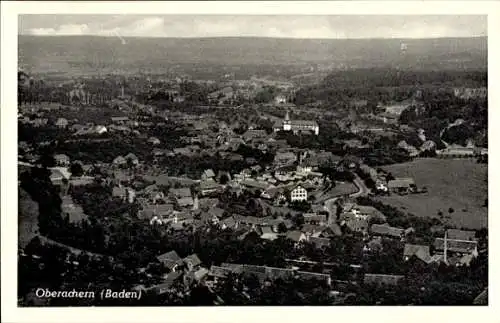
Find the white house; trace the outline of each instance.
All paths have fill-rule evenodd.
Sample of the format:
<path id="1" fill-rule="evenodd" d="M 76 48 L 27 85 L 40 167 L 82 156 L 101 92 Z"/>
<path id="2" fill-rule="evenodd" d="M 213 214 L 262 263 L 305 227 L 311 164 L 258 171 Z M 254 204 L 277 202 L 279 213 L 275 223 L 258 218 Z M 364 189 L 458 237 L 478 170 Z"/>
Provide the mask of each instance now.
<path id="1" fill-rule="evenodd" d="M 307 199 L 307 190 L 300 186 L 301 185 L 297 186 L 290 192 L 290 199 L 292 202 L 297 201 L 306 201 Z"/>

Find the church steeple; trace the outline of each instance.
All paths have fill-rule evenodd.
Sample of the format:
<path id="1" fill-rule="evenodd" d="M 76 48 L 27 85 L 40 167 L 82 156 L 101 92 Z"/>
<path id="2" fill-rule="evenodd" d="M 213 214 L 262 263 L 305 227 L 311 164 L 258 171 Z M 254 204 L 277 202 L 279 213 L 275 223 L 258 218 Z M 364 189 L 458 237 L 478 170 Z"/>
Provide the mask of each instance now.
<path id="1" fill-rule="evenodd" d="M 289 113 L 288 109 L 285 116 L 285 121 L 290 121 Z"/>

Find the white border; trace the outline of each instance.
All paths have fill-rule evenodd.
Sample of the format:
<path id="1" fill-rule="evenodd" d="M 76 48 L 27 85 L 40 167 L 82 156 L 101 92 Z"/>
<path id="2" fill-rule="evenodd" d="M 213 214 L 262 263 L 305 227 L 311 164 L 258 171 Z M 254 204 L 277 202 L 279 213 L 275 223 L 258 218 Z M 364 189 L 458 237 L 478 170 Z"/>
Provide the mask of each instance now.
<path id="1" fill-rule="evenodd" d="M 498 38 L 500 7 L 498 2 L 472 1 L 409 1 L 285 2 L 151 2 L 44 2 L 1 2 L 1 129 L 1 234 L 1 273 L 2 319 L 6 322 L 146 322 L 253 322 L 272 321 L 301 322 L 315 320 L 354 322 L 361 321 L 371 322 L 378 321 L 385 323 L 409 321 L 422 322 L 483 322 L 496 321 L 493 306 L 498 300 L 494 275 L 490 275 L 489 306 L 485 307 L 294 307 L 171 308 L 69 308 L 53 309 L 43 308 L 17 309 L 17 254 L 16 250 L 17 232 L 17 189 L 17 165 L 16 161 L 17 137 L 16 85 L 17 81 L 17 15 L 58 13 L 73 14 L 126 14 L 257 14 L 406 14 L 487 14 L 489 37 L 489 88 L 489 97 L 490 143 L 489 152 L 491 165 L 498 165 L 497 144 L 495 138 L 500 102 L 498 92 L 499 84 L 498 80 L 500 50 Z M 489 232 L 495 233 L 499 220 L 495 218 L 499 209 L 494 197 L 494 190 L 490 186 Z M 498 261 L 493 258 L 500 242 L 497 234 L 490 235 L 490 273 L 499 272 Z M 489 169 L 489 183 L 500 183 L 499 171 L 494 166 Z"/>

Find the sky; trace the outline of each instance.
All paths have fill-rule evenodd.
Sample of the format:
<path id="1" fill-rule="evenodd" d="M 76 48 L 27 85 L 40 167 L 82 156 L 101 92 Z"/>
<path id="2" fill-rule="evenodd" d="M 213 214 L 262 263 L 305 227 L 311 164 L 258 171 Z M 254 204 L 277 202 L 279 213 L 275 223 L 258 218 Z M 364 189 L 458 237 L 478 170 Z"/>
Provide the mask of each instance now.
<path id="1" fill-rule="evenodd" d="M 24 35 L 87 35 L 133 37 L 255 37 L 340 39 L 344 38 L 426 38 L 487 36 L 487 16 L 429 15 L 421 16 L 417 15 L 369 16 L 356 15 L 318 16 L 292 15 L 285 16 L 215 15 L 67 15 L 59 14 L 57 15 L 19 15 L 18 33 Z"/>

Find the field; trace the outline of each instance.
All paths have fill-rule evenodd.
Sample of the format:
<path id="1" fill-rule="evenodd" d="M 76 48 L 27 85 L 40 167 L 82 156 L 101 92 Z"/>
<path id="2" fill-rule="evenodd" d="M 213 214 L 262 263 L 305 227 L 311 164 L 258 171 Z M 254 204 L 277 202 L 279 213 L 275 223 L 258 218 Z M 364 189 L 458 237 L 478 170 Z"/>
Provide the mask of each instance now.
<path id="1" fill-rule="evenodd" d="M 443 222 L 459 228 L 477 229 L 488 226 L 488 215 L 487 208 L 482 206 L 488 195 L 487 174 L 487 165 L 477 163 L 473 160 L 420 159 L 409 163 L 388 166 L 383 168 L 397 177 L 413 177 L 418 187 L 427 187 L 429 193 L 403 196 L 395 195 L 380 198 L 382 202 L 402 208 L 406 212 L 419 216 L 439 218 L 438 212 L 442 211 L 445 217 L 449 215 L 448 219 L 442 219 Z M 455 211 L 451 214 L 447 211 L 451 208 Z"/>

